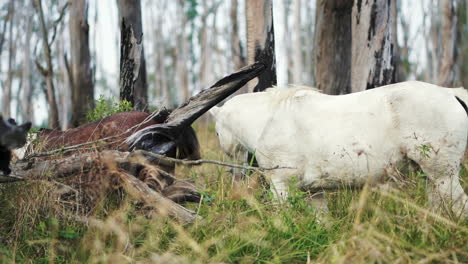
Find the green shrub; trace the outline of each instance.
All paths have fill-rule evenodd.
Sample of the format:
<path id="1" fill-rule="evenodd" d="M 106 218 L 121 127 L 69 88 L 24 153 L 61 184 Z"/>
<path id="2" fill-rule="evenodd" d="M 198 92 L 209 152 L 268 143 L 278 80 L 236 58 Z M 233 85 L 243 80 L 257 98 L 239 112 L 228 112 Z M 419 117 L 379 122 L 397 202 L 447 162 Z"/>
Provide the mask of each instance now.
<path id="1" fill-rule="evenodd" d="M 86 117 L 87 122 L 92 122 L 120 112 L 130 111 L 134 109 L 133 108 L 131 102 L 124 100 L 119 102 L 115 102 L 112 98 L 106 99 L 102 94 L 99 99 L 95 100 L 95 108 L 87 112 Z"/>

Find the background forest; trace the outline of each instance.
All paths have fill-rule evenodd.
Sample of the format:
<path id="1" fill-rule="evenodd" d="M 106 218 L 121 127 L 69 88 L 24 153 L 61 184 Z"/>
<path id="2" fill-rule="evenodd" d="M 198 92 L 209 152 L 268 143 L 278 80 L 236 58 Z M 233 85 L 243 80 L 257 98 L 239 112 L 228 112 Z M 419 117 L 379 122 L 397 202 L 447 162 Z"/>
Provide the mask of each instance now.
<path id="1" fill-rule="evenodd" d="M 140 17 L 143 43 L 142 73 L 147 73 L 137 85 L 143 90 L 144 104 L 151 107 L 174 107 L 224 75 L 246 64 L 246 38 L 245 5 L 244 0 L 222 1 L 209 0 L 203 1 L 141 1 L 141 12 L 130 12 L 124 1 L 102 0 L 77 1 L 43 0 L 39 1 L 15 0 L 1 0 L 0 6 L 0 82 L 2 97 L 2 114 L 21 120 L 32 120 L 35 125 L 56 127 L 50 123 L 56 107 L 61 129 L 77 125 L 83 114 L 93 106 L 93 99 L 104 98 L 119 98 L 119 70 L 120 42 L 119 17 L 125 16 Z M 394 52 L 397 67 L 396 82 L 414 79 L 452 87 L 466 85 L 467 28 L 466 1 L 444 1 L 427 0 L 423 1 L 392 1 L 393 39 L 397 39 Z M 346 24 L 348 18 L 339 15 L 340 10 L 350 9 L 351 5 L 341 4 L 348 1 L 330 1 L 326 4 L 318 4 L 314 1 L 290 0 L 278 0 L 273 3 L 278 86 L 288 83 L 316 86 L 330 94 L 335 81 L 328 72 L 334 69 L 333 76 L 346 76 L 346 58 L 337 61 L 343 68 L 334 68 L 333 62 L 319 59 L 334 53 L 337 57 L 343 51 L 329 45 L 333 35 L 342 35 L 341 43 L 351 43 L 351 26 L 339 28 L 335 25 Z M 45 96 L 53 91 L 54 97 Z M 338 93 L 350 92 L 345 89 Z M 324 16 L 316 16 L 317 11 Z"/>
<path id="2" fill-rule="evenodd" d="M 447 87 L 468 87 L 468 0 L 124 0 L 0 0 L 0 112 L 2 116 L 15 118 L 20 123 L 32 120 L 33 126 L 66 130 L 122 111 L 137 110 L 151 112 L 165 107 L 175 108 L 220 79 L 259 58 L 266 67 L 255 87 L 252 82 L 239 92 L 261 91 L 273 84 L 283 89 L 288 83 L 316 87 L 329 94 L 346 94 L 406 80 L 419 80 Z M 468 220 L 452 213 L 441 215 L 427 209 L 427 174 L 408 165 L 399 172 L 402 180 L 398 187 L 385 192 L 366 185 L 362 190 L 348 189 L 326 192 L 330 213 L 320 220 L 309 202 L 311 194 L 290 185 L 288 200 L 283 204 L 275 203 L 261 172 L 222 153 L 211 120 L 204 119 L 192 125 L 200 143 L 200 156 L 211 163 L 192 167 L 180 161 L 163 175 L 168 182 L 149 183 L 116 165 L 131 163 L 129 150 L 100 149 L 115 142 L 99 141 L 69 149 L 59 146 L 43 155 L 13 162 L 11 166 L 30 173 L 28 178 L 0 177 L 0 263 L 468 263 Z M 168 197 L 177 192 L 198 197 L 197 202 L 183 202 Z M 462 162 L 461 182 L 466 194 L 468 189 L 467 159 Z M 141 170 L 150 175 L 154 166 L 145 160 Z M 141 183 L 135 191 L 127 178 Z M 119 155 L 110 162 L 103 152 Z M 183 213 L 174 217 L 167 208 Z M 77 156 L 66 156 L 69 150 L 76 150 Z M 170 200 L 171 206 L 156 207 Z M 422 156 L 431 149 L 421 148 Z"/>

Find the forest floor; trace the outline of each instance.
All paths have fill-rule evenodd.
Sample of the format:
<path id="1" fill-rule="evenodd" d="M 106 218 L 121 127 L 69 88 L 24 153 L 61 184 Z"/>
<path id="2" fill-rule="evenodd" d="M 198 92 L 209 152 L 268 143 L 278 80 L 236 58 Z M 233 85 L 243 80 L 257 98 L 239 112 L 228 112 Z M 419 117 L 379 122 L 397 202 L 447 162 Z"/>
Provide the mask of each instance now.
<path id="1" fill-rule="evenodd" d="M 367 187 L 360 191 L 348 189 L 327 193 L 330 215 L 318 222 L 314 209 L 307 201 L 308 194 L 292 187 L 290 197 L 284 205 L 275 205 L 271 199 L 271 194 L 262 187 L 259 175 L 255 174 L 242 180 L 234 180 L 228 168 L 214 165 L 202 165 L 189 168 L 181 167 L 177 168 L 177 175 L 184 178 L 192 178 L 202 190 L 202 201 L 198 203 L 184 204 L 204 218 L 192 224 L 182 225 L 168 218 L 157 216 L 150 217 L 132 200 L 116 190 L 110 193 L 91 217 L 84 219 L 65 218 L 48 195 L 54 186 L 35 181 L 0 185 L 0 263 L 468 263 L 468 220 L 451 215 L 437 215 L 427 210 L 426 185 L 423 174 L 419 172 L 408 173 L 407 180 L 396 190 L 384 193 Z M 219 149 L 213 126 L 196 125 L 202 151 L 202 158 L 230 161 Z M 468 173 L 462 170 L 463 187 L 468 191 Z"/>

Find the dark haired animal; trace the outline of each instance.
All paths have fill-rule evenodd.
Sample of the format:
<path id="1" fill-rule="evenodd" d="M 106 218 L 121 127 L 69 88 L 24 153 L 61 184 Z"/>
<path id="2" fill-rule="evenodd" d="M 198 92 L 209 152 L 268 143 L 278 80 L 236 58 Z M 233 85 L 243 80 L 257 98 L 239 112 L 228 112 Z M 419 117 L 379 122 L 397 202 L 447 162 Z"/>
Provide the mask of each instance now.
<path id="1" fill-rule="evenodd" d="M 11 118 L 5 121 L 1 115 L 0 118 L 0 170 L 4 175 L 8 175 L 12 172 L 9 166 L 12 156 L 11 150 L 22 147 L 26 143 L 27 137 L 28 132 L 31 127 L 31 123 L 29 122 L 19 126 L 17 125 L 15 120 Z"/>

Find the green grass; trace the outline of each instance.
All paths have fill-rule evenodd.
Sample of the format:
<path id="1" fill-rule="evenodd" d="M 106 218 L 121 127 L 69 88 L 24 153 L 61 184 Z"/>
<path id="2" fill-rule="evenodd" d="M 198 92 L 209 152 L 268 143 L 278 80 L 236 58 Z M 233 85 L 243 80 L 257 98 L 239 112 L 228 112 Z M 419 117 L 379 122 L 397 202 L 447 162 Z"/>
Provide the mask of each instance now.
<path id="1" fill-rule="evenodd" d="M 0 185 L 0 263 L 203 263 L 394 263 L 468 263 L 468 220 L 450 216 L 440 216 L 428 211 L 424 180 L 419 173 L 408 173 L 408 179 L 402 187 L 389 193 L 385 193 L 366 187 L 362 191 L 347 189 L 327 193 L 330 212 L 323 220 L 318 220 L 314 209 L 307 201 L 308 194 L 292 187 L 290 197 L 284 205 L 276 205 L 271 200 L 271 194 L 260 184 L 259 175 L 254 174 L 242 181 L 233 181 L 228 169 L 212 165 L 205 165 L 189 168 L 177 168 L 178 177 L 193 178 L 202 189 L 203 199 L 201 203 L 185 204 L 191 209 L 198 212 L 204 219 L 192 224 L 182 225 L 170 219 L 155 215 L 148 217 L 149 212 L 121 193 L 111 192 L 90 217 L 79 218 L 53 199 L 51 189 L 56 187 L 41 181 Z M 212 127 L 198 126 L 197 130 L 201 142 L 203 158 L 229 161 L 219 150 Z M 463 171 L 463 180 L 468 178 Z"/>

